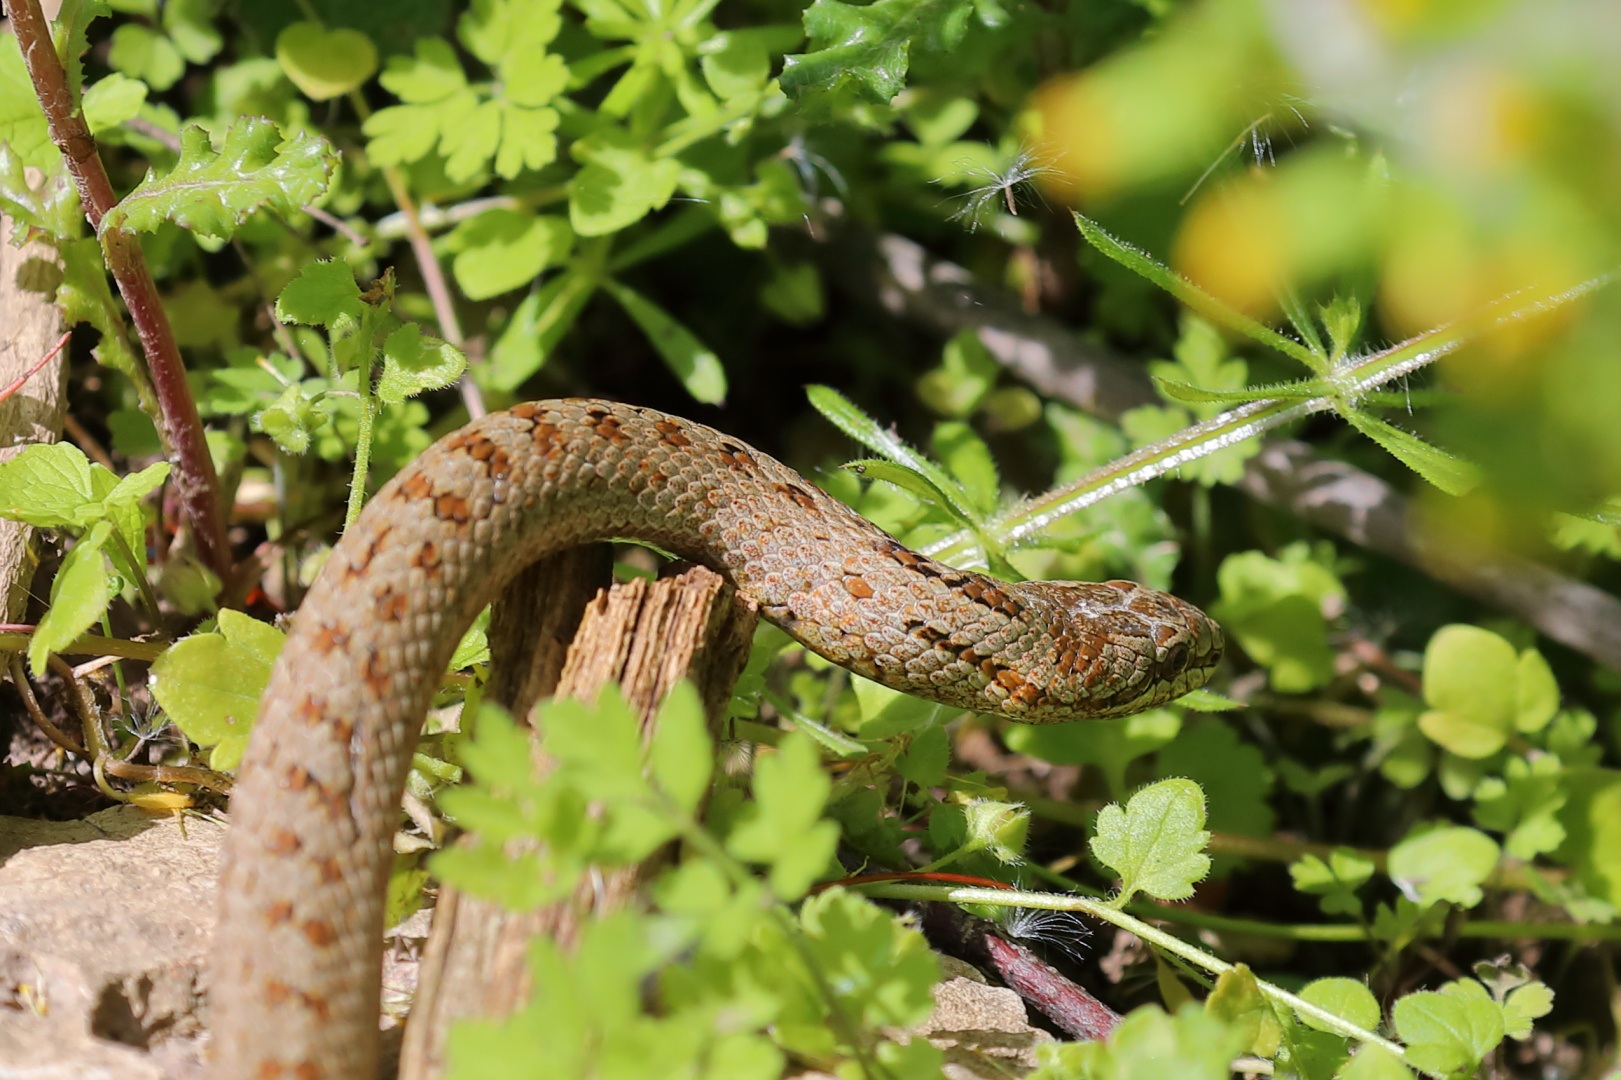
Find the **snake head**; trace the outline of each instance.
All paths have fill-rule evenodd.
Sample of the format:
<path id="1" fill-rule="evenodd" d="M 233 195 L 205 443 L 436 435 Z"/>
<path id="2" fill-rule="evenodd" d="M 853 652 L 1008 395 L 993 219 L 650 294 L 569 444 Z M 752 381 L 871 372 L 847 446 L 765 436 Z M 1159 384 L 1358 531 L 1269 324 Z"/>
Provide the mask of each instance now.
<path id="1" fill-rule="evenodd" d="M 1220 626 L 1197 607 L 1175 597 L 1128 581 L 1093 582 L 1024 582 L 1021 594 L 1045 607 L 1052 626 L 1046 692 L 1021 713 L 1008 710 L 1007 715 L 1026 722 L 1044 723 L 1127 715 L 1166 703 L 1206 684 L 1222 656 L 1224 640 Z"/>

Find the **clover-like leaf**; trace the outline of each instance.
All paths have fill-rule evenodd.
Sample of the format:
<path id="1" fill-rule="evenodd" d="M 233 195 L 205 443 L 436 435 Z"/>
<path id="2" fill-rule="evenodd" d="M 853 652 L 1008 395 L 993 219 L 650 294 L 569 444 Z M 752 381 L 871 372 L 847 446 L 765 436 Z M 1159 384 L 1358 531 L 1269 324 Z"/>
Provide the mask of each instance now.
<path id="1" fill-rule="evenodd" d="M 153 664 L 150 675 L 152 694 L 185 735 L 200 746 L 211 747 L 210 766 L 216 769 L 232 769 L 239 763 L 275 661 L 286 639 L 279 629 L 226 608 L 220 611 L 216 630 L 192 635 L 177 643 Z"/>
<path id="2" fill-rule="evenodd" d="M 1134 794 L 1123 809 L 1117 804 L 1106 805 L 1099 813 L 1096 832 L 1089 845 L 1094 856 L 1121 878 L 1121 886 L 1112 903 L 1123 906 L 1138 890 L 1161 900 L 1179 900 L 1192 896 L 1194 884 L 1209 872 L 1210 857 L 1202 853 L 1210 838 L 1205 829 L 1205 796 L 1199 785 L 1190 780 L 1173 778 L 1150 785 Z"/>
<path id="3" fill-rule="evenodd" d="M 180 160 L 162 179 L 149 175 L 103 217 L 102 230 L 154 231 L 168 220 L 199 234 L 226 240 L 254 211 L 264 208 L 285 216 L 323 196 L 338 160 L 336 152 L 324 138 L 303 130 L 284 141 L 276 125 L 260 117 L 244 117 L 232 124 L 219 151 L 214 150 L 207 130 L 195 124 L 182 131 Z"/>
<path id="4" fill-rule="evenodd" d="M 395 329 L 385 338 L 382 349 L 383 369 L 377 385 L 378 398 L 385 404 L 399 404 L 408 398 L 428 390 L 439 389 L 453 384 L 465 370 L 467 362 L 465 355 L 453 345 L 440 339 L 424 336 L 418 323 L 407 323 Z"/>

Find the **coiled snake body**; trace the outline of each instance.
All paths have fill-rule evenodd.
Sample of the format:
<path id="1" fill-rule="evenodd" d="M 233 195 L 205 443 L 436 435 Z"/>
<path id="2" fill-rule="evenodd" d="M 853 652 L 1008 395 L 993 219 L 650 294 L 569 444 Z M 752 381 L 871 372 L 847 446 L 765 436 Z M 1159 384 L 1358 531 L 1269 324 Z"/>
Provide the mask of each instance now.
<path id="1" fill-rule="evenodd" d="M 1222 632 L 1194 606 L 1132 583 L 1003 583 L 918 556 L 780 463 L 712 429 L 648 409 L 592 399 L 532 403 L 486 417 L 438 442 L 380 490 L 336 548 L 302 606 L 264 696 L 233 799 L 233 820 L 223 862 L 212 984 L 212 1075 L 227 1080 L 364 1078 L 375 1075 L 384 895 L 402 787 L 420 724 L 457 642 L 477 613 L 528 563 L 559 550 L 612 537 L 639 538 L 720 571 L 770 619 L 822 656 L 887 685 L 950 705 L 1036 723 L 1121 715 L 1162 703 L 1203 684 L 1221 654 Z"/>

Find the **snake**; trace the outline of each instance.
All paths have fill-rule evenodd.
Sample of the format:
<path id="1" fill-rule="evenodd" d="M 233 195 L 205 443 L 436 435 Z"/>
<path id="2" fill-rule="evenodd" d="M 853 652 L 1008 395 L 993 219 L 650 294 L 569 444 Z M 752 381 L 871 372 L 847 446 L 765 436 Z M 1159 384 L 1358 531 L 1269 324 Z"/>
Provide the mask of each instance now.
<path id="1" fill-rule="evenodd" d="M 1218 624 L 1188 602 L 1132 582 L 1008 582 L 948 566 L 913 551 L 781 462 L 715 429 L 662 412 L 606 400 L 568 399 L 530 403 L 488 414 L 433 444 L 380 488 L 332 551 L 296 614 L 264 692 L 232 795 L 210 976 L 210 1075 L 225 1080 L 370 1080 L 376 1073 L 385 894 L 402 792 L 421 725 L 458 642 L 476 617 L 526 565 L 565 549 L 609 539 L 634 539 L 718 571 L 767 618 L 814 652 L 864 677 L 947 706 L 1037 724 L 1125 715 L 1170 701 L 1206 683 L 1222 653 Z"/>

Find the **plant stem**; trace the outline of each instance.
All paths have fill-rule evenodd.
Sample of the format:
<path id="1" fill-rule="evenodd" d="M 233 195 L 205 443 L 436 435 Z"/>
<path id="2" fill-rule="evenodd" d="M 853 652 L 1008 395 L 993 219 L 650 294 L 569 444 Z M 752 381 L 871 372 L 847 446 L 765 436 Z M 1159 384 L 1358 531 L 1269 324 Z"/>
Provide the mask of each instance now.
<path id="1" fill-rule="evenodd" d="M 369 464 L 378 405 L 375 393 L 371 387 L 371 347 L 363 346 L 359 374 L 359 410 L 354 469 L 348 499 L 343 528 L 346 533 L 357 519 L 365 502 L 368 483 Z"/>
<path id="2" fill-rule="evenodd" d="M 459 350 L 463 348 L 464 339 L 452 296 L 427 231 L 423 225 L 403 174 L 394 166 L 380 166 L 380 171 L 396 204 L 405 219 L 405 229 L 444 339 Z M 485 415 L 486 410 L 480 390 L 467 372 L 457 382 L 457 388 L 471 417 L 475 419 Z M 349 93 L 349 100 L 363 123 L 370 116 L 371 110 L 357 89 Z"/>
<path id="3" fill-rule="evenodd" d="M 1149 944 L 1217 975 L 1233 970 L 1232 965 L 1152 925 L 1104 903 L 1079 896 L 975 888 L 897 884 L 880 884 L 862 889 L 869 895 L 888 898 L 1083 912 L 1130 932 Z M 1324 1028 L 1342 1036 L 1377 1045 L 1400 1058 L 1405 1052 L 1401 1045 L 1355 1025 L 1272 984 L 1258 979 L 1257 984 L 1263 994 Z"/>
<path id="4" fill-rule="evenodd" d="M 84 635 L 59 651 L 64 655 L 114 656 L 146 662 L 153 662 L 169 648 L 170 642 L 145 642 L 108 638 L 95 635 Z M 6 629 L 0 631 L 0 651 L 25 651 L 28 647 L 33 626 L 22 627 L 18 624 L 6 624 Z"/>
<path id="5" fill-rule="evenodd" d="M 1542 315 L 1608 285 L 1615 274 L 1604 274 L 1554 296 L 1513 294 L 1500 298 L 1473 315 L 1425 333 L 1380 352 L 1349 360 L 1329 374 L 1336 393 L 1309 399 L 1268 399 L 1243 405 L 1124 456 L 1075 481 L 1011 508 L 988 525 L 988 539 L 1007 548 L 1042 531 L 1056 520 L 1128 488 L 1169 473 L 1200 458 L 1312 414 L 1335 410 L 1373 389 L 1449 355 L 1487 330 Z M 922 548 L 923 553 L 952 564 L 971 565 L 978 556 L 980 539 L 965 529 Z"/>
<path id="6" fill-rule="evenodd" d="M 202 561 L 223 579 L 227 577 L 232 563 L 217 491 L 218 483 L 199 414 L 186 380 L 184 366 L 153 278 L 135 234 L 117 230 L 101 231 L 101 221 L 118 200 L 70 87 L 38 0 L 12 0 L 7 4 L 10 23 L 49 126 L 49 132 L 77 186 L 86 217 L 99 236 L 107 266 L 112 273 L 139 336 L 159 408 L 156 422 L 174 467 L 175 484 Z"/>

